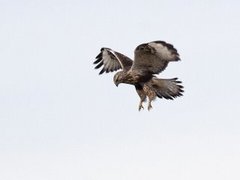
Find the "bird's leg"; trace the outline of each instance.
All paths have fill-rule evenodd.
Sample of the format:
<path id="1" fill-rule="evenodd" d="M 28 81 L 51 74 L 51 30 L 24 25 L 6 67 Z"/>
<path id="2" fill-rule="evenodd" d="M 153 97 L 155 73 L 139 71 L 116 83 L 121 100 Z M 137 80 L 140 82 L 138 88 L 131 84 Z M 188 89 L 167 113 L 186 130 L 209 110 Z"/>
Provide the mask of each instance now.
<path id="1" fill-rule="evenodd" d="M 144 99 L 141 99 L 139 105 L 138 110 L 141 111 L 141 109 L 145 109 L 144 108 L 142 104 L 144 101 Z"/>
<path id="2" fill-rule="evenodd" d="M 148 111 L 152 109 L 152 104 L 151 106 L 152 101 L 156 98 L 156 93 L 150 89 L 149 89 L 147 93 L 147 96 L 149 100 L 148 105 Z"/>
<path id="3" fill-rule="evenodd" d="M 148 111 L 150 111 L 152 109 L 152 105 L 151 104 L 152 100 L 149 99 L 148 106 Z"/>
<path id="4" fill-rule="evenodd" d="M 141 109 L 145 109 L 144 108 L 142 104 L 146 99 L 146 95 L 144 91 L 142 86 L 138 85 L 135 86 L 135 87 L 138 94 L 140 98 L 140 102 L 138 108 L 139 112 Z"/>

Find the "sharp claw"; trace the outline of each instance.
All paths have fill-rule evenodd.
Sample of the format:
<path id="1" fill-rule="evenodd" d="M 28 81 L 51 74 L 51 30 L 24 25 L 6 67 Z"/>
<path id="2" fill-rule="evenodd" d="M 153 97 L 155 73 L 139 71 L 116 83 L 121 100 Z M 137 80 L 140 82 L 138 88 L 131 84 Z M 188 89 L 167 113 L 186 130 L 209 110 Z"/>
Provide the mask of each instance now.
<path id="1" fill-rule="evenodd" d="M 145 108 L 141 105 L 140 104 L 138 109 L 140 112 L 142 108 L 143 109 Z"/>
<path id="2" fill-rule="evenodd" d="M 148 106 L 148 111 L 150 111 L 152 109 L 152 105 L 150 103 Z"/>

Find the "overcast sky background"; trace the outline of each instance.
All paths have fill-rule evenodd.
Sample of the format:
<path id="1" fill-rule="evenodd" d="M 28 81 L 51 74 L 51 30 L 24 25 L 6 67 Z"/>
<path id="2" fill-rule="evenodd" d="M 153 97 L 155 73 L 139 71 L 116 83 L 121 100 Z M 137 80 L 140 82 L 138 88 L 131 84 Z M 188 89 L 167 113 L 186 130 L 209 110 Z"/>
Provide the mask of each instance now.
<path id="1" fill-rule="evenodd" d="M 150 180 L 183 180 L 240 180 L 240 117 L 239 113 L 240 103 L 240 85 L 239 81 L 240 59 L 240 1 L 232 0 L 204 0 L 200 1 L 186 0 L 150 0 L 92 1 L 70 0 L 12 0 L 8 1 L 0 0 L 0 179 L 6 180 Z M 132 86 L 121 84 L 117 89 L 112 80 L 114 73 L 100 76 L 92 64 L 101 47 L 110 47 L 133 58 L 133 51 L 137 45 L 154 40 L 164 40 L 173 44 L 178 50 L 182 61 L 170 64 L 160 76 L 166 78 L 179 77 L 185 87 L 184 96 L 171 101 L 158 99 L 153 104 L 153 110 L 138 112 L 139 97 Z"/>

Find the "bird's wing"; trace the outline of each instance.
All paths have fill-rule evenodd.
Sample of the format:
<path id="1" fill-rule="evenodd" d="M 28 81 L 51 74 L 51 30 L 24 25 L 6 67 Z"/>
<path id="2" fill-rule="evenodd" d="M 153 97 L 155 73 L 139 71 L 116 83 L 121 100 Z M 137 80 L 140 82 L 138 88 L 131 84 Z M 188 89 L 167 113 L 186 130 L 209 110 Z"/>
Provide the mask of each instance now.
<path id="1" fill-rule="evenodd" d="M 168 79 L 161 79 L 154 77 L 150 80 L 150 81 L 145 84 L 151 88 L 151 89 L 155 91 L 156 95 L 160 98 L 171 99 L 173 99 L 179 96 L 182 96 L 183 91 L 184 92 L 183 88 L 185 88 L 180 84 L 183 83 L 176 78 Z"/>
<path id="2" fill-rule="evenodd" d="M 100 70 L 99 74 L 111 72 L 121 69 L 125 70 L 129 70 L 131 67 L 133 63 L 133 62 L 131 59 L 124 55 L 109 48 L 101 48 L 101 52 L 96 56 L 96 61 L 93 63 L 96 64 L 95 70 L 101 67 L 102 67 L 101 72 Z"/>
<path id="3" fill-rule="evenodd" d="M 179 55 L 177 51 L 174 47 L 174 46 L 170 44 L 163 41 L 155 41 L 151 42 L 139 45 L 135 50 L 135 55 L 134 62 L 132 68 L 133 70 L 137 70 L 146 73 L 157 74 L 164 70 L 167 66 L 170 61 L 176 61 L 180 60 Z"/>

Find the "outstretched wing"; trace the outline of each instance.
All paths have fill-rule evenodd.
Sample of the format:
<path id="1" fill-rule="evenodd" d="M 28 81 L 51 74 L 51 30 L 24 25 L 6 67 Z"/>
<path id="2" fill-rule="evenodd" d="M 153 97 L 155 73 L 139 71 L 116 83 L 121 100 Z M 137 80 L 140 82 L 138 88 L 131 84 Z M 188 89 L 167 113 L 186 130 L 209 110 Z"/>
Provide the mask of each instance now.
<path id="1" fill-rule="evenodd" d="M 183 91 L 184 93 L 183 86 L 180 84 L 183 83 L 176 78 L 168 79 L 161 79 L 154 77 L 146 84 L 146 85 L 153 89 L 158 97 L 161 98 L 169 99 L 173 99 L 179 96 L 182 96 Z"/>
<path id="2" fill-rule="evenodd" d="M 151 42 L 139 45 L 135 50 L 135 57 L 134 62 L 132 68 L 133 70 L 137 70 L 143 73 L 146 73 L 157 74 L 161 72 L 167 67 L 168 63 L 172 61 L 176 61 L 180 60 L 179 55 L 177 51 L 174 47 L 174 46 L 163 41 L 154 41 L 152 42 Z"/>
<path id="3" fill-rule="evenodd" d="M 99 74 L 111 72 L 121 69 L 125 70 L 129 70 L 131 67 L 133 63 L 133 62 L 131 59 L 124 55 L 109 48 L 101 48 L 101 52 L 96 56 L 96 61 L 93 63 L 96 64 L 95 70 L 101 67 L 102 67 L 101 72 L 100 70 Z"/>

